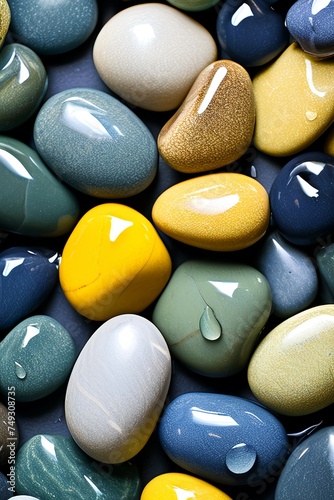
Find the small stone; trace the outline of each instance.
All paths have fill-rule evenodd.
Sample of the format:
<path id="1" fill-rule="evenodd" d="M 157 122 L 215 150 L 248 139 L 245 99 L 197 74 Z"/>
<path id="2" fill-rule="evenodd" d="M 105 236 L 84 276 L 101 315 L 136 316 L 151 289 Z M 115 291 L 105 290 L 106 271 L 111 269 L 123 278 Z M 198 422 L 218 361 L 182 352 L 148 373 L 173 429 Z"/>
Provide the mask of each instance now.
<path id="1" fill-rule="evenodd" d="M 171 360 L 167 345 L 163 337 L 154 324 L 141 316 L 126 314 L 115 317 L 104 323 L 93 335 L 81 351 L 72 371 L 67 389 L 65 401 L 65 413 L 67 425 L 76 443 L 91 457 L 102 462 L 117 464 L 131 459 L 145 446 L 155 427 L 163 407 L 169 387 L 171 374 Z"/>
<path id="2" fill-rule="evenodd" d="M 162 128 L 158 136 L 158 148 L 160 154 L 167 164 L 176 170 L 186 173 L 204 172 L 224 166 L 238 159 L 245 153 L 251 142 L 254 129 L 255 115 L 253 90 L 251 80 L 246 70 L 234 61 L 222 60 L 213 63 L 206 67 L 198 76 L 181 106 Z"/>
<path id="3" fill-rule="evenodd" d="M 248 379 L 251 390 L 259 402 L 271 410 L 280 414 L 292 416 L 302 416 L 316 412 L 334 403 L 333 371 L 334 367 L 334 338 L 333 334 L 334 324 L 334 305 L 321 305 L 303 311 L 283 321 L 264 338 L 256 349 L 250 361 L 248 369 Z"/>
<path id="4" fill-rule="evenodd" d="M 323 134 L 332 123 L 334 114 L 334 58 L 320 60 L 313 56 L 304 52 L 295 41 L 273 62 L 257 73 L 253 79 L 253 85 L 256 108 L 256 121 L 253 141 L 256 148 L 269 155 L 278 156 L 294 155 L 310 145 Z"/>
<path id="5" fill-rule="evenodd" d="M 15 464 L 16 451 L 19 445 L 19 435 L 16 423 L 15 414 L 16 416 L 16 397 L 15 386 L 8 385 L 5 392 L 7 408 L 4 404 L 0 403 L 0 465 L 6 465 L 6 466 Z M 0 499 L 2 498 L 0 488 Z"/>
<path id="6" fill-rule="evenodd" d="M 37 315 L 25 319 L 10 331 L 0 343 L 0 390 L 5 395 L 9 386 L 15 386 L 15 397 L 17 401 L 34 401 L 42 398 L 50 394 L 60 387 L 67 379 L 75 361 L 76 355 L 74 344 L 71 336 L 63 326 L 53 318 L 43 315 Z"/>
<path id="7" fill-rule="evenodd" d="M 34 127 L 34 138 L 36 147 L 40 155 L 57 176 L 76 189 L 88 195 L 103 198 L 124 198 L 140 193 L 150 185 L 156 175 L 158 156 L 156 142 L 147 126 L 126 106 L 110 95 L 99 90 L 83 88 L 65 90 L 49 98 L 38 113 Z"/>
<path id="8" fill-rule="evenodd" d="M 156 299 L 168 282 L 171 272 L 171 261 L 168 251 L 152 224 L 141 214 L 128 206 L 111 203 L 96 206 L 87 212 L 80 220 L 68 239 L 64 248 L 60 265 L 60 283 L 66 297 L 72 306 L 82 315 L 92 320 L 103 321 L 119 314 L 142 312 Z"/>
<path id="9" fill-rule="evenodd" d="M 158 197 L 153 206 L 152 215 L 154 222 L 159 229 L 169 236 L 188 245 L 214 251 L 233 251 L 242 249 L 252 245 L 264 235 L 269 224 L 270 211 L 268 194 L 260 183 L 246 175 L 234 173 L 219 173 L 215 174 L 209 174 L 181 182 L 169 188 Z"/>
<path id="10" fill-rule="evenodd" d="M 5 40 L 10 24 L 11 18 L 11 14 L 9 6 L 7 1 L 5 0 L 0 0 L 0 20 L 1 18 L 0 27 L 0 47 L 2 46 Z"/>
<path id="11" fill-rule="evenodd" d="M 177 108 L 182 102 L 198 74 L 217 57 L 217 48 L 213 37 L 202 25 L 173 7 L 159 3 L 146 3 L 126 8 L 112 17 L 104 26 L 96 38 L 93 53 L 95 66 L 102 79 L 110 89 L 131 104 L 152 111 L 167 111 Z"/>

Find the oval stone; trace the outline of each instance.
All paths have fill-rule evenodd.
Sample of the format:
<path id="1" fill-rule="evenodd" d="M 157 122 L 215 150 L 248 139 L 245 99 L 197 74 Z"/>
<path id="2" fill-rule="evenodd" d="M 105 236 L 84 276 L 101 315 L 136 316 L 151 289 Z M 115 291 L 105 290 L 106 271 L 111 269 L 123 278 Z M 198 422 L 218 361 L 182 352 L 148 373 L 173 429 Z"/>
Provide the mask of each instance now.
<path id="1" fill-rule="evenodd" d="M 251 390 L 259 401 L 270 409 L 283 415 L 296 416 L 306 415 L 321 410 L 334 402 L 333 370 L 334 366 L 334 338 L 333 334 L 334 324 L 334 304 L 316 306 L 301 312 L 285 320 L 272 330 L 262 341 L 256 349 L 251 359 L 248 369 L 248 379 Z"/>
<path id="2" fill-rule="evenodd" d="M 3 44 L 6 36 L 10 25 L 11 15 L 9 7 L 7 0 L 0 0 L 0 16 L 1 20 L 0 27 L 0 48 Z"/>
<path id="3" fill-rule="evenodd" d="M 320 499 L 331 498 L 334 490 L 333 468 L 334 442 L 334 426 L 328 426 L 315 432 L 310 436 L 304 440 L 293 450 L 286 463 L 278 481 L 275 493 L 275 500 L 303 500 L 307 498 Z"/>
<path id="4" fill-rule="evenodd" d="M 58 500 L 71 497 L 75 491 L 75 498 L 79 500 L 98 498 L 102 500 L 140 500 L 140 481 L 137 468 L 134 464 L 126 463 L 110 468 L 108 472 L 105 467 L 84 454 L 71 438 L 58 435 L 44 435 L 38 434 L 27 440 L 21 447 L 17 455 L 16 466 L 16 492 L 21 495 L 35 495 L 39 499 L 53 498 Z"/>
<path id="5" fill-rule="evenodd" d="M 274 181 L 270 193 L 270 202 L 273 223 L 285 238 L 296 245 L 307 245 L 316 243 L 321 238 L 328 236 L 332 231 L 334 227 L 333 199 L 334 193 L 334 157 L 318 152 L 310 152 L 296 156 L 285 165 Z"/>
<path id="6" fill-rule="evenodd" d="M 268 282 L 262 274 L 254 268 L 243 264 L 193 260 L 185 262 L 176 269 L 154 308 L 152 319 L 165 338 L 172 355 L 188 368 L 207 376 L 229 376 L 242 370 L 247 364 L 259 335 L 271 312 L 271 293 Z"/>
<path id="7" fill-rule="evenodd" d="M 292 245 L 282 237 L 278 231 L 274 231 L 266 237 L 265 241 L 261 242 L 258 249 L 255 266 L 268 280 L 272 293 L 272 314 L 280 318 L 285 319 L 296 314 L 310 306 L 316 297 L 318 289 L 318 279 L 316 270 L 312 260 L 307 253 Z"/>
<path id="8" fill-rule="evenodd" d="M 27 121 L 37 110 L 47 90 L 48 82 L 46 71 L 42 61 L 34 51 L 22 44 L 15 43 L 4 46 L 1 50 L 0 57 L 0 131 L 7 131 L 15 128 Z"/>
<path id="9" fill-rule="evenodd" d="M 273 62 L 257 73 L 253 79 L 253 85 L 256 107 L 256 123 L 253 141 L 255 146 L 265 153 L 275 156 L 286 156 L 295 154 L 309 146 L 324 133 L 333 121 L 334 113 L 334 58 L 320 60 L 304 52 L 295 41 Z"/>
<path id="10" fill-rule="evenodd" d="M 217 48 L 213 37 L 203 26 L 185 14 L 170 6 L 159 3 L 144 3 L 121 10 L 106 23 L 96 38 L 93 53 L 94 62 L 97 70 L 102 79 L 111 90 L 133 105 L 153 111 L 167 111 L 177 108 L 182 102 L 198 74 L 217 57 Z"/>
<path id="11" fill-rule="evenodd" d="M 126 106 L 110 95 L 98 90 L 85 88 L 65 90 L 49 98 L 38 113 L 34 127 L 34 139 L 38 151 L 49 167 L 63 180 L 76 189 L 89 195 L 102 198 L 123 198 L 137 194 L 149 186 L 156 174 L 158 156 L 156 143 L 151 133 L 144 123 Z"/>
<path id="12" fill-rule="evenodd" d="M 74 341 L 66 329 L 57 321 L 49 316 L 37 315 L 25 319 L 10 331 L 0 343 L 0 389 L 3 394 L 7 394 L 7 390 L 9 386 L 15 387 L 15 397 L 17 401 L 34 401 L 42 398 L 50 394 L 60 387 L 67 379 L 74 364 L 76 356 Z"/>
<path id="13" fill-rule="evenodd" d="M 173 400 L 166 408 L 160 421 L 159 434 L 162 447 L 171 460 L 184 469 L 195 475 L 215 483 L 237 485 L 248 484 L 251 477 L 259 479 L 269 475 L 269 471 L 274 463 L 276 467 L 283 466 L 288 449 L 288 439 L 284 427 L 277 418 L 261 406 L 242 397 L 218 394 L 194 392 L 182 395 Z"/>
<path id="14" fill-rule="evenodd" d="M 159 229 L 172 238 L 195 247 L 216 251 L 233 251 L 242 249 L 250 246 L 260 239 L 265 233 L 269 224 L 270 211 L 268 194 L 262 185 L 254 179 L 242 174 L 224 172 L 226 173 L 209 174 L 181 182 L 169 188 L 158 197 L 153 206 L 152 215 L 154 222 Z"/>
<path id="15" fill-rule="evenodd" d="M 251 142 L 254 130 L 255 114 L 253 90 L 251 80 L 246 70 L 234 61 L 221 60 L 213 63 L 205 68 L 198 76 L 181 106 L 162 128 L 158 136 L 158 151 L 167 164 L 176 170 L 186 173 L 204 172 L 224 166 L 238 159 L 245 153 Z"/>
<path id="16" fill-rule="evenodd" d="M 90 456 L 105 463 L 121 463 L 134 457 L 144 446 L 153 432 L 164 404 L 171 378 L 171 360 L 167 345 L 163 337 L 154 324 L 140 316 L 127 314 L 118 316 L 104 323 L 87 342 L 80 354 L 73 368 L 68 385 L 65 400 L 65 414 L 68 427 L 77 444 Z"/>
<path id="17" fill-rule="evenodd" d="M 56 284 L 58 277 L 58 253 L 53 251 L 42 248 L 26 247 L 12 247 L 0 253 L 0 330 L 11 328 L 23 318 L 28 315 L 33 311 L 45 300 Z"/>
<path id="18" fill-rule="evenodd" d="M 139 500 L 156 500 L 159 498 L 166 500 L 190 499 L 199 500 L 231 500 L 231 498 L 220 490 L 207 482 L 189 475 L 181 473 L 171 473 L 173 472 L 159 475 L 150 481 L 145 487 Z"/>
<path id="19" fill-rule="evenodd" d="M 79 217 L 79 204 L 74 194 L 52 174 L 36 151 L 22 142 L 10 137 L 0 136 L 0 174 L 1 178 L 0 191 L 0 226 L 2 230 L 34 237 L 53 237 L 62 235 L 72 230 Z"/>
<path id="20" fill-rule="evenodd" d="M 99 205 L 88 211 L 80 220 L 65 244 L 60 265 L 60 283 L 66 297 L 73 307 L 82 315 L 93 320 L 105 320 L 122 313 L 138 313 L 143 311 L 157 298 L 167 283 L 171 273 L 171 261 L 168 251 L 150 221 L 137 211 L 125 205 L 111 203 Z"/>
<path id="21" fill-rule="evenodd" d="M 16 453 L 19 443 L 19 435 L 16 422 L 16 399 L 15 386 L 6 385 L 5 395 L 7 407 L 4 404 L 0 403 L 0 465 L 3 466 L 13 465 L 14 463 Z M 0 499 L 2 498 L 1 491 L 1 484 L 0 487 Z"/>
<path id="22" fill-rule="evenodd" d="M 67 52 L 81 45 L 92 33 L 96 25 L 98 17 L 98 8 L 96 0 L 61 0 L 61 2 L 34 0 L 30 0 L 28 4 L 25 0 L 8 0 L 11 12 L 11 34 L 13 38 L 24 41 L 25 46 L 26 45 L 41 55 L 53 55 Z"/>

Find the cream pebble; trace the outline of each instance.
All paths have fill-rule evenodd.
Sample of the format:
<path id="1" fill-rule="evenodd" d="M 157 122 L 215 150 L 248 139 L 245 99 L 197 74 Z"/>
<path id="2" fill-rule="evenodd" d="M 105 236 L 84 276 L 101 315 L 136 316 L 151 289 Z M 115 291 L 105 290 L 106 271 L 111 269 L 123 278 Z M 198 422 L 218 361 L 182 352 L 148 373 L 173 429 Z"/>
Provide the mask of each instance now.
<path id="1" fill-rule="evenodd" d="M 100 31 L 95 42 L 93 52 L 94 63 L 101 78 L 111 90 L 133 105 L 153 111 L 165 111 L 174 109 L 180 105 L 197 76 L 203 69 L 217 58 L 217 47 L 213 37 L 203 26 L 185 14 L 172 7 L 158 3 L 144 3 L 127 8 L 113 16 Z"/>

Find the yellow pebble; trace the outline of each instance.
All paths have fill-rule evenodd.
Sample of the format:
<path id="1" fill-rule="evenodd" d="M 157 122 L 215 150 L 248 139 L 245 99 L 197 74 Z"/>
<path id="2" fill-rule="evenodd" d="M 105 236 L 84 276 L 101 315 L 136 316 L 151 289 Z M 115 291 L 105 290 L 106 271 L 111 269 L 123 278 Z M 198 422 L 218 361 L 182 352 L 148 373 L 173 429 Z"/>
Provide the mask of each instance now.
<path id="1" fill-rule="evenodd" d="M 254 77 L 253 82 L 256 110 L 256 123 L 253 141 L 255 146 L 264 153 L 275 156 L 285 156 L 297 153 L 310 145 L 323 134 L 333 121 L 334 117 L 334 58 L 320 60 L 304 52 L 297 43 L 292 43 L 274 62 L 262 70 Z"/>
<path id="2" fill-rule="evenodd" d="M 8 31 L 11 19 L 11 14 L 9 6 L 6 0 L 0 0 L 0 48 L 3 44 Z"/>
<path id="3" fill-rule="evenodd" d="M 64 248 L 59 270 L 61 286 L 69 302 L 80 314 L 92 320 L 103 321 L 122 313 L 140 313 L 153 302 L 166 285 L 171 273 L 171 260 L 167 250 L 152 224 L 142 214 L 127 206 L 114 203 L 108 203 L 94 207 L 82 217 L 71 234 Z"/>
<path id="4" fill-rule="evenodd" d="M 188 499 L 195 500 L 231 500 L 231 498 L 220 490 L 207 482 L 183 473 L 166 473 L 152 479 L 146 486 L 143 491 L 140 500 L 156 500 L 160 499 L 167 500 L 184 500 Z"/>
<path id="5" fill-rule="evenodd" d="M 259 401 L 273 411 L 290 416 L 303 416 L 320 410 L 334 402 L 334 386 L 333 382 L 334 366 L 334 304 L 316 306 L 295 315 L 281 323 L 269 333 L 259 345 L 252 356 L 248 370 L 248 379 L 251 390 Z"/>
<path id="6" fill-rule="evenodd" d="M 245 153 L 251 142 L 254 130 L 255 110 L 252 82 L 246 70 L 237 63 L 227 60 L 220 60 L 211 64 L 200 73 L 181 106 L 160 131 L 157 142 L 160 154 L 167 164 L 176 170 L 186 173 L 204 172 L 224 166 L 235 161 Z"/>
<path id="7" fill-rule="evenodd" d="M 225 172 L 225 173 L 210 174 L 187 180 L 173 186 L 160 195 L 153 207 L 152 213 L 153 221 L 159 229 L 172 238 L 195 247 L 216 251 L 233 251 L 245 248 L 255 243 L 264 235 L 268 227 L 270 214 L 268 194 L 261 184 L 252 178 L 242 174 Z"/>

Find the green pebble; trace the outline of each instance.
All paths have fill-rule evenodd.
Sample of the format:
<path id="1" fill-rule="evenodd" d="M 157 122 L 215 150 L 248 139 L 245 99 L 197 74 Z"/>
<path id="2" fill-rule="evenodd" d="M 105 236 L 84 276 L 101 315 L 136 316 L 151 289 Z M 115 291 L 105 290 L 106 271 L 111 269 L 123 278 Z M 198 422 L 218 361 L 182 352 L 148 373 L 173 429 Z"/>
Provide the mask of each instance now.
<path id="1" fill-rule="evenodd" d="M 21 322 L 7 334 L 0 344 L 0 391 L 7 395 L 8 387 L 15 386 L 15 397 L 17 401 L 35 401 L 53 392 L 65 382 L 74 364 L 76 355 L 74 341 L 66 329 L 54 319 L 48 316 L 36 315 Z"/>
<path id="2" fill-rule="evenodd" d="M 140 481 L 137 467 L 129 462 L 114 466 L 101 464 L 86 455 L 76 444 L 72 438 L 54 435 L 36 435 L 23 444 L 17 455 L 16 468 L 16 494 L 36 496 L 40 500 L 95 500 L 140 500 Z"/>
<path id="3" fill-rule="evenodd" d="M 177 8 L 182 10 L 189 11 L 201 11 L 206 10 L 216 5 L 220 0 L 168 0 L 168 3 Z"/>

